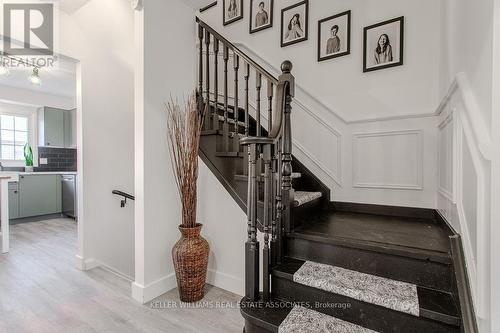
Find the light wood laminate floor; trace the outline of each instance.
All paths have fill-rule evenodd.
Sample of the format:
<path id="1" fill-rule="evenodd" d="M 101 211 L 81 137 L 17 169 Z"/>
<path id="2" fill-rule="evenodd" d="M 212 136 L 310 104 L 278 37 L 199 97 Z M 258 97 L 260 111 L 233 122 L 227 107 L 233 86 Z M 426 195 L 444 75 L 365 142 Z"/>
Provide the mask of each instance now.
<path id="1" fill-rule="evenodd" d="M 45 221 L 13 225 L 11 229 L 11 253 L 0 256 L 0 332 L 16 333 L 29 332 L 64 332 L 194 332 L 242 332 L 244 323 L 237 307 L 239 296 L 208 285 L 206 299 L 195 307 L 185 308 L 185 304 L 179 302 L 177 291 L 173 290 L 147 305 L 141 305 L 130 298 L 130 282 L 100 268 L 85 272 L 75 269 L 75 259 L 77 235 L 76 223 L 68 219 L 54 219 Z"/>

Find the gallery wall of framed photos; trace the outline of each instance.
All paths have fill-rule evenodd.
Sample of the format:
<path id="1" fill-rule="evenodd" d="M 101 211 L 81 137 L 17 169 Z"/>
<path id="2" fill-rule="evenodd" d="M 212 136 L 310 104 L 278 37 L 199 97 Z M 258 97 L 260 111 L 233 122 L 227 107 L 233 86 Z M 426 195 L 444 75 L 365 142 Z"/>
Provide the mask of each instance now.
<path id="1" fill-rule="evenodd" d="M 404 16 L 395 18 L 386 20 L 364 27 L 362 31 L 363 35 L 363 73 L 404 65 Z M 351 55 L 352 11 L 350 9 L 340 13 L 335 13 L 317 21 L 317 61 L 320 62 Z M 281 8 L 280 23 L 280 44 L 282 48 L 309 40 L 309 27 L 311 23 L 309 17 L 310 0 L 302 0 L 285 7 Z M 275 12 L 275 0 L 249 0 L 249 33 L 253 34 L 264 30 L 273 28 L 273 24 Z M 223 0 L 223 25 L 226 26 L 244 19 L 244 0 Z"/>
<path id="2" fill-rule="evenodd" d="M 278 69 L 281 62 L 288 59 L 295 65 L 293 71 L 299 85 L 305 88 L 319 101 L 346 119 L 358 120 L 432 112 L 439 102 L 440 90 L 444 85 L 441 73 L 446 65 L 441 49 L 446 42 L 443 38 L 443 16 L 439 3 L 434 0 L 379 0 L 375 3 L 364 0 L 243 0 L 243 7 L 234 14 L 234 4 L 241 5 L 239 0 L 219 0 L 217 5 L 200 14 L 200 18 L 258 60 Z M 233 1 L 231 19 L 228 12 L 231 1 Z"/>

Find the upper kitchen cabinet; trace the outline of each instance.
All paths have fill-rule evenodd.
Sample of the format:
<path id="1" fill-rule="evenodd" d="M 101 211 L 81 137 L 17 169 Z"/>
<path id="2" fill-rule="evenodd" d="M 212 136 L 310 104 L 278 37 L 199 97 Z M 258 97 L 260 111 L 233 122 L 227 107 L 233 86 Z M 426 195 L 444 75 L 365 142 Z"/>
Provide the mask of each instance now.
<path id="1" fill-rule="evenodd" d="M 72 109 L 74 110 L 68 110 L 64 112 L 64 137 L 65 147 L 68 148 L 76 148 L 76 109 Z"/>
<path id="2" fill-rule="evenodd" d="M 39 109 L 38 118 L 38 126 L 39 146 L 69 148 L 76 148 L 76 133 L 75 129 L 76 119 L 76 110 L 65 110 L 48 107 Z"/>

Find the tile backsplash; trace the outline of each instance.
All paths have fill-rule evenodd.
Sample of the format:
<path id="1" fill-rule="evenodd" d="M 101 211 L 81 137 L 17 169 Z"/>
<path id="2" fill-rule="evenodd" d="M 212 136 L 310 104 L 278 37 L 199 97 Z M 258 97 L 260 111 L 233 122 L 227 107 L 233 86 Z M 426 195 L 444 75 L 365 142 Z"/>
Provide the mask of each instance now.
<path id="1" fill-rule="evenodd" d="M 77 149 L 64 148 L 38 147 L 38 151 L 39 167 L 34 168 L 37 171 L 77 171 Z M 40 159 L 44 159 L 42 158 L 46 158 L 48 163 L 46 164 L 40 164 Z"/>

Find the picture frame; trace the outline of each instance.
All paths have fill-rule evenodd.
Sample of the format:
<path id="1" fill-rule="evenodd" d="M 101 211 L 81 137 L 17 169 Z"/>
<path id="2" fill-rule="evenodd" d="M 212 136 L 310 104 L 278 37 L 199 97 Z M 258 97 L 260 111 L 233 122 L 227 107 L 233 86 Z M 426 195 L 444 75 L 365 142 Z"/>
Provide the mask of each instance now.
<path id="1" fill-rule="evenodd" d="M 273 27 L 274 7 L 274 0 L 250 0 L 250 6 L 249 33 L 251 34 Z"/>
<path id="2" fill-rule="evenodd" d="M 225 26 L 235 22 L 243 19 L 243 10 L 244 12 L 243 4 L 243 0 L 223 0 L 223 25 Z"/>
<path id="3" fill-rule="evenodd" d="M 396 18 L 375 24 L 364 28 L 363 45 L 363 73 L 404 65 L 404 16 Z"/>
<path id="4" fill-rule="evenodd" d="M 318 62 L 349 55 L 351 50 L 351 10 L 350 10 L 322 19 L 318 21 L 318 48 L 317 52 L 318 56 Z"/>
<path id="5" fill-rule="evenodd" d="M 305 0 L 282 9 L 281 12 L 281 47 L 285 47 L 308 40 L 309 12 L 309 0 Z"/>

